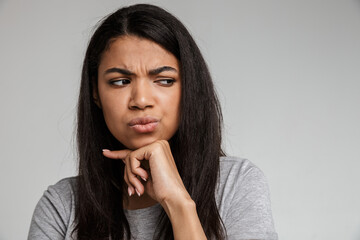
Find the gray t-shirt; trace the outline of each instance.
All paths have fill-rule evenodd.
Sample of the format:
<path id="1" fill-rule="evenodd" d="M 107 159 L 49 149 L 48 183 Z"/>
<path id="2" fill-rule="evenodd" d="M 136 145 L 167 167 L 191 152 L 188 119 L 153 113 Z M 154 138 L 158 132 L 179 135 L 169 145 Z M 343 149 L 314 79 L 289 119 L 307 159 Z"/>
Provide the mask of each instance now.
<path id="1" fill-rule="evenodd" d="M 225 226 L 228 240 L 245 240 L 249 239 L 260 240 L 274 240 L 278 239 L 274 227 L 271 209 L 269 192 L 267 183 L 264 174 L 248 160 L 234 157 L 220 157 L 220 175 L 218 185 L 216 192 L 216 200 L 219 212 Z M 29 231 L 28 240 L 76 240 L 71 235 L 74 228 L 75 206 L 76 177 L 63 179 L 46 190 L 37 205 L 34 212 Z M 157 225 L 157 218 L 161 210 L 161 205 L 157 204 L 151 207 L 135 210 L 125 210 L 125 214 L 128 220 L 133 240 L 151 240 Z"/>

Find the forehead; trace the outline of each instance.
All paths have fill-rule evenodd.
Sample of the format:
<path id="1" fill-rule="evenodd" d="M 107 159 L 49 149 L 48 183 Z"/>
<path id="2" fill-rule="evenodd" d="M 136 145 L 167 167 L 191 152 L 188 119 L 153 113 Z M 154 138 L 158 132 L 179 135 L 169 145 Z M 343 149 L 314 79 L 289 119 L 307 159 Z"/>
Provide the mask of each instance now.
<path id="1" fill-rule="evenodd" d="M 171 66 L 178 69 L 178 61 L 174 55 L 168 51 L 158 44 L 150 40 L 133 36 L 121 36 L 121 37 L 110 40 L 109 45 L 102 55 L 99 67 L 99 71 L 103 68 L 118 66 L 126 67 L 128 69 L 134 69 L 140 67 L 150 68 L 154 68 L 165 65 Z"/>

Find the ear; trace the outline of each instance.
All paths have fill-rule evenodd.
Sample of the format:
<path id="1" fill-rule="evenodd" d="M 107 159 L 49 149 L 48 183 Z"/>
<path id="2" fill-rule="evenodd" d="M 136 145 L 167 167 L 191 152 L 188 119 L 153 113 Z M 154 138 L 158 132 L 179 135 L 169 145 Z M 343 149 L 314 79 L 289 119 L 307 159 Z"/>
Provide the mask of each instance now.
<path id="1" fill-rule="evenodd" d="M 93 81 L 93 89 L 92 94 L 94 103 L 101 109 L 102 109 L 101 102 L 99 96 L 97 84 Z"/>

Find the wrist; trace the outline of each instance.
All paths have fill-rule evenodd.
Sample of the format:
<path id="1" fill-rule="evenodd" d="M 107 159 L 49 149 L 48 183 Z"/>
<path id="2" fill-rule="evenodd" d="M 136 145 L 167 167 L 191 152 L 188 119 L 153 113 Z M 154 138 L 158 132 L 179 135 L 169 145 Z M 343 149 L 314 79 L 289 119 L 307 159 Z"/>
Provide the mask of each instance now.
<path id="1" fill-rule="evenodd" d="M 164 199 L 162 203 L 160 204 L 162 205 L 170 220 L 171 221 L 175 220 L 175 218 L 186 218 L 187 215 L 192 213 L 195 211 L 196 213 L 196 204 L 188 194 L 184 194 L 186 195 L 181 197 L 180 196 L 173 198 Z"/>
<path id="2" fill-rule="evenodd" d="M 171 200 L 164 201 L 163 207 L 167 214 L 171 222 L 174 234 L 174 239 L 179 240 L 184 240 L 182 239 L 191 240 L 205 240 L 206 236 L 204 232 L 197 214 L 196 205 L 189 195 L 188 197 L 182 198 L 175 198 Z"/>

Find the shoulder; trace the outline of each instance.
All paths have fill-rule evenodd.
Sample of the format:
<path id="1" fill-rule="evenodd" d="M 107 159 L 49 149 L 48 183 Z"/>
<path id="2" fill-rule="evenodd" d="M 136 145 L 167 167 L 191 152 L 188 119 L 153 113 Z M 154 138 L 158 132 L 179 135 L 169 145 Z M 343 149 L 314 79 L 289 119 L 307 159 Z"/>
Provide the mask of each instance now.
<path id="1" fill-rule="evenodd" d="M 275 231 L 273 221 L 271 209 L 270 195 L 267 181 L 263 172 L 255 165 L 247 159 L 235 157 L 220 157 L 220 168 L 218 185 L 216 198 L 220 215 L 226 228 L 229 239 L 277 239 L 277 235 Z"/>
<path id="2" fill-rule="evenodd" d="M 220 157 L 220 168 L 218 184 L 218 189 L 222 198 L 226 197 L 226 201 L 229 201 L 233 198 L 238 198 L 243 195 L 251 193 L 252 197 L 257 199 L 258 195 L 265 196 L 269 196 L 268 186 L 266 178 L 264 174 L 258 167 L 248 160 L 243 158 L 235 157 Z"/>
<path id="3" fill-rule="evenodd" d="M 30 225 L 30 229 L 28 239 L 46 239 L 46 236 L 51 236 L 55 239 L 61 238 L 63 239 L 67 239 L 71 232 L 73 226 L 72 226 L 75 216 L 75 196 L 77 177 L 71 177 L 69 178 L 65 178 L 59 181 L 55 184 L 48 187 L 36 205 Z"/>
<path id="4" fill-rule="evenodd" d="M 222 156 L 224 157 L 220 157 L 220 170 L 223 172 L 233 172 L 231 171 L 245 172 L 249 170 L 254 168 L 258 169 L 254 164 L 247 159 L 238 157 L 230 156 Z"/>
<path id="5" fill-rule="evenodd" d="M 45 193 L 47 192 L 57 194 L 65 197 L 70 195 L 73 196 L 76 188 L 77 181 L 77 177 L 67 177 L 69 178 L 65 178 L 59 181 L 53 185 L 50 185 Z"/>
<path id="6" fill-rule="evenodd" d="M 230 181 L 231 183 L 243 185 L 244 181 L 247 183 L 266 183 L 266 179 L 264 174 L 258 167 L 248 160 L 243 158 L 235 157 L 230 157 L 226 156 L 220 158 L 220 165 L 219 180 L 220 184 L 225 183 L 225 181 L 228 185 Z"/>
<path id="7" fill-rule="evenodd" d="M 67 215 L 69 215 L 71 210 L 71 206 L 74 204 L 75 200 L 75 195 L 77 179 L 76 177 L 68 177 L 70 178 L 65 178 L 59 181 L 55 184 L 54 185 L 50 185 L 44 193 L 42 198 L 40 199 L 39 203 L 42 203 L 46 205 L 51 203 L 53 205 L 57 206 L 64 211 L 63 213 Z"/>

